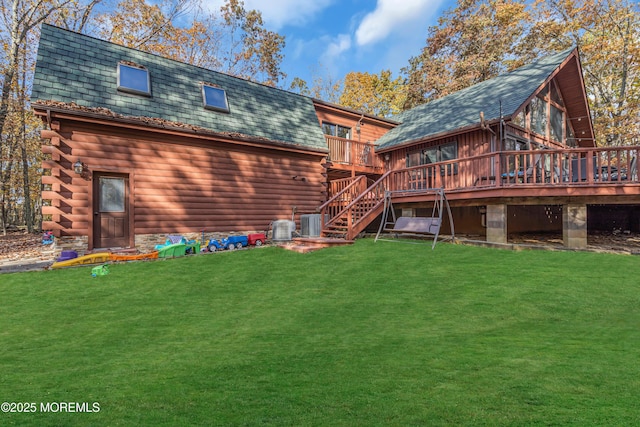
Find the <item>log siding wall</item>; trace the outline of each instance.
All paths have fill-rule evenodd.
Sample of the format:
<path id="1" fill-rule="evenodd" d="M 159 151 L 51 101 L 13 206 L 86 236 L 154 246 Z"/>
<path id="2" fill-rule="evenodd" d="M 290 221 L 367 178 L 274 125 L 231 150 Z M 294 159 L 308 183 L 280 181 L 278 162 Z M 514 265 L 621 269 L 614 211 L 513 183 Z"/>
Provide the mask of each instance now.
<path id="1" fill-rule="evenodd" d="M 92 244 L 92 174 L 98 171 L 129 174 L 133 223 L 131 227 L 132 235 L 165 233 L 169 234 L 195 232 L 204 229 L 215 232 L 246 230 L 265 230 L 272 220 L 291 218 L 292 208 L 302 211 L 313 211 L 326 200 L 326 180 L 322 164 L 327 153 L 310 151 L 241 145 L 228 141 L 142 130 L 129 130 L 102 124 L 61 121 L 57 132 L 43 131 L 43 137 L 50 138 L 50 144 L 45 141 L 44 151 L 51 154 L 51 160 L 43 161 L 43 168 L 52 170 L 50 176 L 44 176 L 43 181 L 50 189 L 43 192 L 43 198 L 51 200 L 51 206 L 44 208 L 42 213 L 52 215 L 51 221 L 43 223 L 43 229 L 53 229 L 57 236 L 89 236 L 89 250 Z M 72 172 L 73 163 L 80 159 L 90 171 L 82 177 Z"/>

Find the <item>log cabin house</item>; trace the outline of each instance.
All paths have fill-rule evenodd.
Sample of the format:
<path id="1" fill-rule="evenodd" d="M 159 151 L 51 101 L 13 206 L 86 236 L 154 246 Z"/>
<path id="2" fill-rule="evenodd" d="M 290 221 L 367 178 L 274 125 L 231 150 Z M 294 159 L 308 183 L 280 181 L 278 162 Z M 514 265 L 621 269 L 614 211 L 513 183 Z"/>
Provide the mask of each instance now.
<path id="1" fill-rule="evenodd" d="M 321 212 L 323 235 L 352 239 L 380 218 L 385 191 L 393 191 L 395 205 L 404 216 L 425 216 L 433 201 L 428 189 L 444 188 L 452 208 L 456 232 L 481 236 L 489 242 L 506 243 L 510 232 L 561 232 L 566 247 L 586 247 L 588 230 L 621 228 L 640 232 L 640 190 L 636 162 L 640 147 L 596 147 L 577 49 L 567 50 L 409 111 L 392 119 L 382 118 L 110 43 L 43 24 L 32 93 L 32 106 L 45 124 L 42 150 L 49 158 L 43 162 L 44 229 L 53 230 L 59 248 L 73 248 L 83 252 L 106 248 L 136 248 L 144 252 L 170 234 L 198 236 L 201 231 L 223 234 L 264 230 L 273 219 L 298 219 L 301 213 Z"/>

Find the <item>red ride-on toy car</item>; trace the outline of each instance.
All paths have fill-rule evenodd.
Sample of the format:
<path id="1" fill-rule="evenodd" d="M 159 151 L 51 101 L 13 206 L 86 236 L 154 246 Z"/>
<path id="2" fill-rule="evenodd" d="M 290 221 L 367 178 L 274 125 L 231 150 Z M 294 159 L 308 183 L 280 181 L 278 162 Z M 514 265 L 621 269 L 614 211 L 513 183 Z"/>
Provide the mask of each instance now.
<path id="1" fill-rule="evenodd" d="M 263 233 L 255 233 L 251 234 L 248 234 L 248 243 L 249 245 L 262 246 L 266 241 L 266 235 Z"/>

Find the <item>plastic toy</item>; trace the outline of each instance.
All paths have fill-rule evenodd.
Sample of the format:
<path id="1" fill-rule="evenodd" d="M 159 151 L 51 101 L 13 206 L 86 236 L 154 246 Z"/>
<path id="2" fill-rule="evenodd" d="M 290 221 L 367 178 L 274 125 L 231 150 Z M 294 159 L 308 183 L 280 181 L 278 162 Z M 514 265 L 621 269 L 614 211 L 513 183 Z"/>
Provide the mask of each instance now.
<path id="1" fill-rule="evenodd" d="M 51 267 L 53 269 L 72 266 L 77 266 L 82 265 L 93 264 L 110 261 L 111 254 L 107 252 L 98 253 L 86 255 L 76 258 L 54 263 Z"/>
<path id="2" fill-rule="evenodd" d="M 159 251 L 154 251 L 154 252 L 143 254 L 130 255 L 112 254 L 110 256 L 110 261 L 131 261 L 151 259 L 157 259 Z"/>
<path id="3" fill-rule="evenodd" d="M 229 250 L 240 249 L 244 247 L 248 246 L 248 236 L 230 236 L 222 240 L 222 244 Z"/>
<path id="4" fill-rule="evenodd" d="M 218 250 L 222 250 L 226 247 L 223 246 L 221 242 L 216 239 L 210 239 L 207 245 L 207 250 L 210 252 L 215 252 Z"/>
<path id="5" fill-rule="evenodd" d="M 163 247 L 158 250 L 158 258 L 163 258 L 180 257 L 185 256 L 186 252 L 186 245 L 183 243 L 177 243 L 175 244 L 167 245 Z"/>
<path id="6" fill-rule="evenodd" d="M 63 250 L 60 256 L 57 261 L 60 262 L 69 260 L 74 259 L 78 257 L 78 253 L 76 251 L 72 250 Z"/>
<path id="7" fill-rule="evenodd" d="M 209 252 L 214 252 L 226 249 L 230 250 L 239 249 L 250 245 L 255 246 L 262 246 L 266 240 L 266 235 L 263 233 L 255 233 L 245 236 L 229 236 L 226 238 L 220 240 L 214 239 L 210 239 L 206 247 Z"/>
<path id="8" fill-rule="evenodd" d="M 48 244 L 52 244 L 54 240 L 53 233 L 54 232 L 48 231 L 47 231 L 43 233 L 42 240 L 42 244 L 44 245 Z"/>
<path id="9" fill-rule="evenodd" d="M 250 245 L 261 246 L 265 243 L 266 239 L 266 235 L 263 233 L 254 233 L 248 235 L 248 244 Z"/>
<path id="10" fill-rule="evenodd" d="M 92 275 L 93 277 L 102 276 L 109 274 L 109 269 L 107 264 L 95 267 L 92 268 Z"/>

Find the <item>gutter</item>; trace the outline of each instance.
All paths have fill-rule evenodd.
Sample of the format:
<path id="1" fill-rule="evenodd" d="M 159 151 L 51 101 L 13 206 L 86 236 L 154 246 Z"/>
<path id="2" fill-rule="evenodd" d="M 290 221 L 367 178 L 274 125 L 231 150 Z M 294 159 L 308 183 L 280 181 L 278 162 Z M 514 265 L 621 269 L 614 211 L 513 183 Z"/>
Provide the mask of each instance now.
<path id="1" fill-rule="evenodd" d="M 52 119 L 56 116 L 69 116 L 69 119 L 81 120 L 87 122 L 92 121 L 102 121 L 111 126 L 115 122 L 133 128 L 150 128 L 204 137 L 224 139 L 229 140 L 246 145 L 259 146 L 263 148 L 271 148 L 290 151 L 298 151 L 308 153 L 315 153 L 325 155 L 329 152 L 328 148 L 304 146 L 284 141 L 273 140 L 266 138 L 247 135 L 236 132 L 220 133 L 196 126 L 187 124 L 182 125 L 162 119 L 157 119 L 150 117 L 135 117 L 121 116 L 112 112 L 108 113 L 106 108 L 104 113 L 92 111 L 86 111 L 81 109 L 65 108 L 61 106 L 52 106 L 47 104 L 31 103 L 32 107 L 37 115 L 45 116 L 47 125 L 51 127 Z"/>

